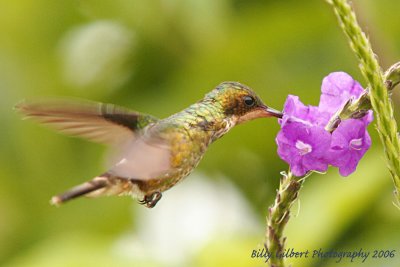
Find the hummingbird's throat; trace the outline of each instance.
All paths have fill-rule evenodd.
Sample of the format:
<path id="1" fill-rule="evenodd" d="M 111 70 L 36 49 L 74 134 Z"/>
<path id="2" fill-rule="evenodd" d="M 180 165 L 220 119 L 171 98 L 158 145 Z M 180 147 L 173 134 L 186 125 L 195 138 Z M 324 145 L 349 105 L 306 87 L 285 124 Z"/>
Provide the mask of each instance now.
<path id="1" fill-rule="evenodd" d="M 215 132 L 213 136 L 213 140 L 215 140 L 221 137 L 225 134 L 233 127 L 236 125 L 236 120 L 232 119 L 223 119 L 218 128 Z"/>

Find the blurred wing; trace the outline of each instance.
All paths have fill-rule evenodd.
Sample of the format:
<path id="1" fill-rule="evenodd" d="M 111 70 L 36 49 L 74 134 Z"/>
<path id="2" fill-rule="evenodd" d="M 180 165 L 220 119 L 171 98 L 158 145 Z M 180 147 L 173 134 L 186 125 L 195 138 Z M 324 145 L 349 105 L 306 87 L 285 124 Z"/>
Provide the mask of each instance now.
<path id="1" fill-rule="evenodd" d="M 118 156 L 119 160 L 109 171 L 109 173 L 122 178 L 144 180 L 154 179 L 164 175 L 171 171 L 171 147 L 167 143 L 155 138 L 151 139 L 141 136 L 141 137 L 131 141 L 131 143 L 125 146 L 123 152 Z"/>
<path id="2" fill-rule="evenodd" d="M 25 102 L 19 103 L 15 108 L 26 116 L 51 127 L 63 133 L 75 136 L 83 137 L 95 142 L 110 144 L 117 144 L 135 137 L 135 133 L 147 125 L 159 120 L 151 115 L 143 114 L 110 104 L 78 100 L 46 100 L 48 101 Z"/>

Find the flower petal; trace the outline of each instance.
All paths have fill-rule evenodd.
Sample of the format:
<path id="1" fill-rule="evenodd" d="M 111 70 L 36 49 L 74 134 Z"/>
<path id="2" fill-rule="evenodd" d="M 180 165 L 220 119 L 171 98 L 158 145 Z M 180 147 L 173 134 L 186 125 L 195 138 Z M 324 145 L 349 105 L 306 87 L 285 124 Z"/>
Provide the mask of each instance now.
<path id="1" fill-rule="evenodd" d="M 328 164 L 328 160 L 325 158 L 330 147 L 331 135 L 325 131 L 323 127 L 317 126 L 312 126 L 296 121 L 288 120 L 286 124 L 282 126 L 281 130 L 278 134 L 276 140 L 278 147 L 278 155 L 289 164 L 294 175 L 299 176 L 303 176 L 309 171 L 315 170 L 318 171 L 326 171 Z"/>
<path id="2" fill-rule="evenodd" d="M 331 148 L 329 152 L 330 158 L 330 164 L 334 166 L 339 167 L 339 171 L 342 176 L 347 176 L 353 172 L 354 172 L 360 160 L 369 148 L 371 144 L 371 139 L 366 129 L 366 124 L 361 120 L 353 119 L 349 119 L 342 122 L 338 127 L 332 134 Z"/>
<path id="3" fill-rule="evenodd" d="M 283 111 L 284 115 L 282 119 L 278 121 L 282 127 L 288 120 L 297 121 L 306 124 L 310 125 L 314 125 L 325 126 L 328 122 L 330 118 L 330 114 L 326 112 L 321 112 L 318 107 L 312 106 L 306 106 L 300 101 L 298 96 L 289 95 L 286 100 Z"/>
<path id="4" fill-rule="evenodd" d="M 344 72 L 334 72 L 325 77 L 323 80 L 321 88 L 322 93 L 320 99 L 319 107 L 320 111 L 329 113 L 332 115 L 346 102 L 351 98 L 357 98 L 365 91 L 358 82 L 354 80 L 351 76 Z"/>

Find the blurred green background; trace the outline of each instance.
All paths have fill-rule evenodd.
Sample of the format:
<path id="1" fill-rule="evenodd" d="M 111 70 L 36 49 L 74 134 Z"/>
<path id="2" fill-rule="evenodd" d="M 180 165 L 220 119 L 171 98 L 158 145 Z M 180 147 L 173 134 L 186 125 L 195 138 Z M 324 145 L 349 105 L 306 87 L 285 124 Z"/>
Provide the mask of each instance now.
<path id="1" fill-rule="evenodd" d="M 279 128 L 274 119 L 254 121 L 236 128 L 212 146 L 195 173 L 181 184 L 167 193 L 155 209 L 145 210 L 129 198 L 80 199 L 58 208 L 48 205 L 50 197 L 103 171 L 104 147 L 81 140 L 62 136 L 29 121 L 24 121 L 11 109 L 19 100 L 45 96 L 71 96 L 118 104 L 161 117 L 165 117 L 190 105 L 222 81 L 231 80 L 243 82 L 253 88 L 269 106 L 281 109 L 287 94 L 299 95 L 304 103 L 317 105 L 322 77 L 331 72 L 341 70 L 349 73 L 364 85 L 355 60 L 330 8 L 324 1 L 198 0 L 166 0 L 160 1 L 124 0 L 84 1 L 20 0 L 0 2 L 0 266 L 14 267 L 31 266 L 263 266 L 262 261 L 250 258 L 252 250 L 261 248 L 264 236 L 265 215 L 275 196 L 280 171 L 287 169 L 285 163 L 277 157 L 274 138 Z M 383 151 L 372 125 L 373 146 L 359 165 L 358 170 L 348 178 L 341 178 L 334 168 L 325 175 L 314 175 L 307 179 L 287 229 L 287 246 L 299 251 L 317 249 L 347 251 L 370 250 L 397 250 L 393 259 L 369 259 L 363 264 L 359 258 L 351 266 L 400 266 L 400 212 L 393 206 L 393 189 L 389 174 L 385 167 Z M 393 0 L 353 1 L 361 23 L 372 43 L 384 69 L 400 59 L 400 26 L 398 13 L 400 2 Z M 350 266 L 348 259 L 338 263 L 331 259 L 289 259 L 293 266 Z M 396 92 L 393 97 L 395 105 L 400 104 Z M 186 229 L 179 228 L 186 221 Z"/>

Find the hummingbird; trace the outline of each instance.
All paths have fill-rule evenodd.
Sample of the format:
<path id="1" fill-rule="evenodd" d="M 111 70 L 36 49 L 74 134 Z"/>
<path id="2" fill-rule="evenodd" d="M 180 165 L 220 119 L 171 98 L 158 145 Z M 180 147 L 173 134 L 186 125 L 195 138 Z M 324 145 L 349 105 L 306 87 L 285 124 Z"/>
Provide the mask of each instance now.
<path id="1" fill-rule="evenodd" d="M 95 142 L 107 144 L 116 149 L 111 166 L 107 171 L 82 184 L 78 185 L 63 193 L 51 198 L 51 204 L 58 205 L 81 196 L 93 197 L 116 195 L 130 195 L 138 199 L 139 203 L 149 208 L 153 208 L 161 198 L 163 192 L 175 185 L 192 172 L 202 158 L 210 144 L 220 138 L 236 125 L 258 118 L 269 117 L 282 118 L 282 113 L 265 105 L 252 89 L 238 82 L 223 82 L 197 102 L 187 108 L 164 119 L 159 119 L 151 115 L 141 113 L 111 104 L 83 101 L 60 99 L 56 99 L 44 101 L 24 101 L 16 105 L 16 109 L 26 116 L 66 134 L 85 138 Z"/>

